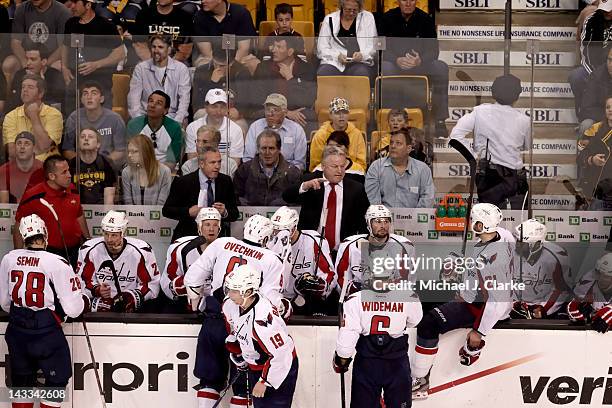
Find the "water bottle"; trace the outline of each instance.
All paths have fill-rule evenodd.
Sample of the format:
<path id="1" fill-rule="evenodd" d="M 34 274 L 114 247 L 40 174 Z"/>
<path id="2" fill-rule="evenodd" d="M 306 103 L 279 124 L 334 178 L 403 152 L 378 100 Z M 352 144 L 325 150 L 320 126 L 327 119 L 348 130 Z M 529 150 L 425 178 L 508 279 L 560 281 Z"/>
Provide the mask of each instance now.
<path id="1" fill-rule="evenodd" d="M 453 204 L 448 208 L 447 215 L 448 217 L 453 218 L 457 217 L 457 209 L 455 205 Z"/>
<path id="2" fill-rule="evenodd" d="M 437 210 L 436 215 L 439 217 L 446 217 L 446 208 L 444 204 L 443 199 L 441 199 L 437 208 Z"/>

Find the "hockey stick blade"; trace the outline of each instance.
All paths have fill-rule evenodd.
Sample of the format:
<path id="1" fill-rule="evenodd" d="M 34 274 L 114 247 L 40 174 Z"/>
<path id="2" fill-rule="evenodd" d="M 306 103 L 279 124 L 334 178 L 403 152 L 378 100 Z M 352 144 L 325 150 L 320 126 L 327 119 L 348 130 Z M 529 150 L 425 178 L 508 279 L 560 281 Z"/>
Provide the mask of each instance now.
<path id="1" fill-rule="evenodd" d="M 476 160 L 473 155 L 467 147 L 457 139 L 451 139 L 448 144 L 448 145 L 454 149 L 460 154 L 461 154 L 468 163 L 471 169 L 476 166 Z"/>

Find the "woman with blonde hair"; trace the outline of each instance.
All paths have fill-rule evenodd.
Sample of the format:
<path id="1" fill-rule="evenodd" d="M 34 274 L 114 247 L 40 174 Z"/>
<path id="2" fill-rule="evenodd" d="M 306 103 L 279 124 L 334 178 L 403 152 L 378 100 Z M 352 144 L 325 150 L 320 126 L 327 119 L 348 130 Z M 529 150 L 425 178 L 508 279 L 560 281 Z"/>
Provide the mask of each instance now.
<path id="1" fill-rule="evenodd" d="M 155 151 L 151 140 L 143 134 L 139 134 L 129 140 L 127 152 L 128 154 L 128 164 L 122 171 L 122 180 L 123 202 L 127 205 L 163 205 L 168 197 L 172 179 L 170 171 L 168 167 L 159 163 L 155 156 Z"/>

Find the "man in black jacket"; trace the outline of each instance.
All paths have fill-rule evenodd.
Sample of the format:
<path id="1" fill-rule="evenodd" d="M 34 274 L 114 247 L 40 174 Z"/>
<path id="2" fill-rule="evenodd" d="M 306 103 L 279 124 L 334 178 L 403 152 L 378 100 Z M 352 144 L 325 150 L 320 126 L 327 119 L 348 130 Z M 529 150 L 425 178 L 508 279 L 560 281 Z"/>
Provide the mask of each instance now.
<path id="1" fill-rule="evenodd" d="M 220 172 L 221 155 L 216 147 L 206 147 L 198 154 L 200 170 L 174 180 L 171 187 L 169 196 L 162 210 L 163 216 L 179 221 L 172 236 L 173 241 L 181 237 L 191 235 L 197 235 L 197 229 L 195 218 L 202 207 L 212 207 L 217 209 L 222 217 L 222 228 L 220 236 L 230 236 L 230 223 L 238 219 L 239 213 L 236 202 L 233 182 L 230 177 Z"/>
<path id="2" fill-rule="evenodd" d="M 444 120 L 448 117 L 448 92 L 449 70 L 447 64 L 437 59 L 439 54 L 436 29 L 433 19 L 426 13 L 416 7 L 416 0 L 398 0 L 399 7 L 389 10 L 384 14 L 378 31 L 380 36 L 393 37 L 397 38 L 387 38 L 387 45 L 386 50 L 383 54 L 384 61 L 382 67 L 383 75 L 427 75 L 433 87 L 432 101 L 436 123 L 436 137 L 449 137 Z M 404 106 L 396 106 L 393 108 L 404 108 Z"/>
<path id="3" fill-rule="evenodd" d="M 585 131 L 591 127 L 594 123 L 599 122 L 605 119 L 605 111 L 606 101 L 612 93 L 612 48 L 610 48 L 608 53 L 606 64 L 600 65 L 591 75 L 588 80 L 582 100 L 582 106 L 578 113 L 578 118 L 580 122 L 579 132 L 578 136 L 582 137 Z"/>

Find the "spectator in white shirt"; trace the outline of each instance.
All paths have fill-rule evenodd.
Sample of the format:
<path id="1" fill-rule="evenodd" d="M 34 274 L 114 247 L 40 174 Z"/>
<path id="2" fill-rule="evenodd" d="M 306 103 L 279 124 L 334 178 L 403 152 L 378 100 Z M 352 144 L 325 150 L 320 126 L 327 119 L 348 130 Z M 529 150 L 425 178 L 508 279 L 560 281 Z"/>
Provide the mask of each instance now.
<path id="1" fill-rule="evenodd" d="M 211 147 L 218 148 L 221 138 L 220 132 L 212 126 L 208 125 L 204 125 L 197 130 L 196 148 L 199 153 L 206 147 Z M 235 161 L 227 157 L 227 155 L 221 155 L 221 165 L 220 172 L 233 178 L 234 173 L 238 167 Z M 186 175 L 199 169 L 199 161 L 197 156 L 186 161 L 181 168 L 182 175 Z"/>

